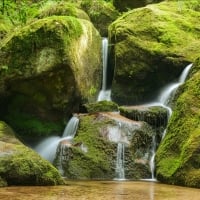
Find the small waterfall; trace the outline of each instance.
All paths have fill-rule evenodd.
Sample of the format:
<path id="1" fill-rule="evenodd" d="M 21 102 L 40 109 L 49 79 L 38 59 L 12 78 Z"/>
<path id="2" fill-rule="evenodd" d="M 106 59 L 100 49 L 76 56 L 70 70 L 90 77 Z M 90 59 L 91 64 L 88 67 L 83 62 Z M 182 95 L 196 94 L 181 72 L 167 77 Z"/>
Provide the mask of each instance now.
<path id="1" fill-rule="evenodd" d="M 63 133 L 63 136 L 62 137 L 66 139 L 73 139 L 76 133 L 78 126 L 79 122 L 79 118 L 78 118 L 75 116 L 73 116 L 67 124 L 67 125 Z"/>
<path id="2" fill-rule="evenodd" d="M 155 170 L 155 162 L 154 161 L 156 149 L 156 138 L 154 135 L 152 138 L 152 147 L 151 152 L 152 154 L 149 165 L 150 165 L 151 175 L 151 179 L 154 180 L 155 178 L 154 174 Z"/>
<path id="3" fill-rule="evenodd" d="M 164 88 L 161 92 L 158 98 L 157 102 L 148 105 L 157 105 L 162 106 L 167 109 L 169 113 L 168 119 L 168 121 L 172 114 L 172 110 L 170 106 L 170 101 L 173 98 L 176 91 L 180 85 L 184 83 L 186 79 L 193 64 L 189 64 L 189 65 L 185 67 L 185 68 L 182 72 L 177 82 L 170 84 L 165 87 Z M 156 143 L 155 139 L 153 136 L 152 143 L 152 156 L 149 163 L 151 171 L 152 176 L 152 180 L 156 178 L 154 177 L 155 165 L 155 161 Z M 165 129 L 162 134 L 162 139 L 164 138 L 166 133 L 166 129 Z"/>
<path id="4" fill-rule="evenodd" d="M 124 158 L 125 148 L 125 144 L 120 142 L 119 142 L 117 146 L 117 155 L 116 166 L 115 173 L 116 171 L 116 176 L 115 180 L 125 180 L 124 164 Z"/>
<path id="5" fill-rule="evenodd" d="M 62 137 L 56 136 L 51 136 L 45 139 L 41 142 L 34 148 L 36 152 L 37 152 L 44 158 L 48 160 L 52 163 L 55 157 L 57 148 L 59 144 L 63 142 L 64 141 L 69 141 L 68 144 L 73 139 L 76 133 L 78 127 L 79 121 L 79 119 L 75 116 L 73 116 L 69 121 L 67 124 Z"/>
<path id="6" fill-rule="evenodd" d="M 108 67 L 108 40 L 107 38 L 103 38 L 102 41 L 102 52 L 103 68 L 103 73 L 102 88 L 98 96 L 98 100 L 96 101 L 100 101 L 105 100 L 110 101 L 111 99 L 111 90 L 109 89 L 107 89 L 107 83 Z"/>

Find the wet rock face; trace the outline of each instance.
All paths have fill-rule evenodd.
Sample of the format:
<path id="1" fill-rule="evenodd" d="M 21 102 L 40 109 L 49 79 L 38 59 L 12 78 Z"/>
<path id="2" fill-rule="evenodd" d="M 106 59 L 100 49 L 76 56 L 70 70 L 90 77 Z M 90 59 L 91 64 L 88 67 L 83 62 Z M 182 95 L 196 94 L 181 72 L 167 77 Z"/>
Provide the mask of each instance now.
<path id="1" fill-rule="evenodd" d="M 78 112 L 80 104 L 92 101 L 96 99 L 96 95 L 100 87 L 101 61 L 101 38 L 98 32 L 89 21 L 67 16 L 53 16 L 38 20 L 20 29 L 14 33 L 2 44 L 0 52 L 1 63 L 0 64 L 0 101 L 1 117 L 9 122 L 15 130 L 21 134 L 34 135 L 46 135 L 56 133 L 61 133 L 63 128 L 63 119 L 67 119 L 72 112 Z"/>
<path id="2" fill-rule="evenodd" d="M 200 41 L 199 34 L 198 28 L 194 23 L 190 23 L 197 20 L 200 12 L 188 8 L 186 2 L 181 11 L 181 16 L 177 8 L 177 2 L 173 1 L 165 1 L 158 4 L 152 4 L 145 7 L 132 10 L 124 14 L 109 26 L 109 32 L 111 48 L 110 51 L 110 63 L 115 70 L 112 87 L 112 100 L 121 105 L 127 105 L 140 104 L 143 102 L 149 102 L 160 88 L 177 78 L 185 66 L 194 61 L 199 56 L 199 50 L 198 46 Z M 186 21 L 191 28 L 192 26 L 192 34 L 185 26 Z M 191 33 L 190 43 L 186 42 Z M 184 12 L 188 17 L 182 18 Z M 188 49 L 193 49 L 191 53 L 189 53 Z M 190 45 L 194 42 L 195 45 Z"/>
<path id="3" fill-rule="evenodd" d="M 78 130 L 72 143 L 66 140 L 59 144 L 57 151 L 57 155 L 54 163 L 63 175 L 69 178 L 80 179 L 108 179 L 119 178 L 116 171 L 117 165 L 119 144 L 124 145 L 123 156 L 124 169 L 125 178 L 134 179 L 147 178 L 151 178 L 151 173 L 149 164 L 152 154 L 151 150 L 152 148 L 152 137 L 156 136 L 156 132 L 146 123 L 133 121 L 123 117 L 115 113 L 95 113 L 97 114 L 79 115 L 80 121 Z"/>
<path id="4" fill-rule="evenodd" d="M 0 121 L 0 186 L 21 185 L 54 185 L 65 184 L 58 172 L 50 163 L 43 159 L 37 154 L 32 150 L 26 147 L 15 137 L 13 132 L 11 128 L 4 122 Z"/>

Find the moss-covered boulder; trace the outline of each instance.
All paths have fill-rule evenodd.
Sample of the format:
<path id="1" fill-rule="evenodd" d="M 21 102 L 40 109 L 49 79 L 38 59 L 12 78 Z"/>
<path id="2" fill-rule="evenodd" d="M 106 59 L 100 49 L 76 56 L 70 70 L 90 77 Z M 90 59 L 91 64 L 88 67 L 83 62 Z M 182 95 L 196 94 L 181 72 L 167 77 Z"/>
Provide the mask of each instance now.
<path id="1" fill-rule="evenodd" d="M 63 129 L 63 120 L 67 118 L 72 112 L 78 112 L 80 104 L 95 100 L 101 84 L 101 38 L 98 32 L 88 20 L 78 19 L 73 17 L 57 16 L 50 17 L 38 20 L 22 28 L 20 28 L 3 40 L 0 51 L 0 100 L 1 118 L 6 120 L 15 129 L 17 133 L 24 134 L 41 135 L 61 133 Z"/>
<path id="2" fill-rule="evenodd" d="M 152 138 L 156 133 L 151 127 L 144 122 L 138 122 L 130 120 L 118 114 L 106 112 L 107 113 L 81 114 L 78 116 L 80 120 L 78 129 L 75 137 L 72 142 L 65 138 L 60 142 L 57 151 L 57 155 L 54 164 L 66 177 L 76 179 L 107 179 L 120 178 L 119 173 L 120 170 L 124 169 L 125 178 L 134 179 L 147 178 L 151 178 L 151 172 L 149 163 L 152 156 Z M 123 166 L 119 171 L 118 163 L 122 158 L 124 154 Z M 122 153 L 119 153 L 119 151 L 121 146 Z"/>
<path id="3" fill-rule="evenodd" d="M 167 125 L 168 117 L 168 111 L 164 107 L 156 106 L 120 106 L 119 109 L 121 115 L 133 120 L 140 121 L 144 121 L 151 125 L 155 127 L 165 126 Z"/>
<path id="4" fill-rule="evenodd" d="M 130 9 L 142 7 L 148 4 L 153 3 L 157 3 L 165 0 L 113 0 L 113 3 L 118 10 L 122 11 L 126 11 Z"/>
<path id="5" fill-rule="evenodd" d="M 199 128 L 200 120 L 200 59 L 198 59 L 192 70 L 189 80 L 183 85 L 179 91 L 179 96 L 175 105 L 173 113 L 168 126 L 166 135 L 159 148 L 156 155 L 157 177 L 161 182 L 180 185 L 192 187 L 200 187 L 200 126 Z"/>
<path id="6" fill-rule="evenodd" d="M 13 185 L 54 185 L 65 184 L 59 173 L 50 163 L 40 157 L 40 156 L 30 149 L 26 147 L 17 139 L 16 139 L 12 130 L 6 123 L 0 121 L 0 186 Z"/>
<path id="7" fill-rule="evenodd" d="M 177 78 L 185 66 L 189 63 L 193 62 L 198 57 L 200 52 L 199 48 L 200 42 L 200 30 L 199 23 L 200 13 L 195 8 L 193 9 L 191 1 L 191 7 L 183 2 L 181 8 L 177 7 L 177 2 L 173 1 L 167 1 L 156 4 L 152 4 L 142 8 L 135 9 L 126 13 L 117 19 L 109 28 L 109 34 L 111 47 L 110 60 L 111 66 L 115 67 L 115 71 L 112 89 L 112 100 L 120 104 L 131 105 L 145 101 L 151 98 L 159 88 Z"/>
<path id="8" fill-rule="evenodd" d="M 105 37 L 108 36 L 108 26 L 115 20 L 116 20 L 119 15 L 119 13 L 115 8 L 111 2 L 102 0 L 79 0 L 81 1 L 80 5 L 81 7 L 89 16 L 94 25 L 100 33 L 101 35 Z"/>
<path id="9" fill-rule="evenodd" d="M 35 17 L 40 18 L 44 18 L 46 17 L 55 15 L 60 16 L 71 16 L 76 17 L 82 19 L 90 20 L 89 16 L 83 10 L 79 8 L 78 4 L 72 3 L 67 2 L 63 1 L 58 2 L 54 1 L 48 1 L 40 8 L 38 12 L 35 16 Z"/>
<path id="10" fill-rule="evenodd" d="M 118 110 L 118 105 L 115 103 L 111 101 L 98 101 L 100 102 L 89 103 L 84 105 L 86 110 L 86 112 L 90 113 L 103 112 L 117 112 Z"/>

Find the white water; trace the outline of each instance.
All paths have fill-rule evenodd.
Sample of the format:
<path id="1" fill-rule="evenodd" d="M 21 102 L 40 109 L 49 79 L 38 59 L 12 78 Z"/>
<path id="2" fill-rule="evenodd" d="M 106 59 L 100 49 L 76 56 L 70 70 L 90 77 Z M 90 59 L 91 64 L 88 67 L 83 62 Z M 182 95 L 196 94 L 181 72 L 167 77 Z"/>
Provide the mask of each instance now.
<path id="1" fill-rule="evenodd" d="M 61 142 L 64 140 L 69 140 L 71 141 L 74 137 L 76 133 L 78 127 L 79 121 L 79 120 L 77 117 L 73 116 L 69 121 L 67 124 L 62 137 L 56 136 L 51 136 L 45 139 L 41 142 L 34 148 L 36 152 L 37 152 L 44 158 L 52 163 L 54 159 L 56 154 L 56 150 L 60 142 Z"/>
<path id="2" fill-rule="evenodd" d="M 107 70 L 108 64 L 107 66 L 108 58 L 108 40 L 107 38 L 103 38 L 102 41 L 102 52 L 103 68 L 103 73 L 102 88 L 98 96 L 98 100 L 96 101 L 100 101 L 105 100 L 110 101 L 111 99 L 111 90 L 107 89 Z"/>
<path id="3" fill-rule="evenodd" d="M 172 114 L 172 110 L 169 104 L 171 97 L 172 99 L 174 95 L 179 86 L 183 84 L 185 81 L 187 77 L 192 66 L 192 64 L 187 65 L 185 68 L 182 72 L 177 82 L 173 83 L 170 84 L 163 88 L 163 89 L 158 97 L 157 102 L 149 104 L 150 105 L 158 105 L 163 107 L 167 109 L 169 114 L 168 117 L 168 121 Z M 155 168 L 155 160 L 156 144 L 155 137 L 153 137 L 152 140 L 152 151 L 151 149 L 152 156 L 149 163 L 152 177 L 151 176 L 152 180 L 155 180 L 154 174 Z M 162 134 L 162 139 L 164 138 L 166 133 L 166 129 L 165 129 Z"/>
<path id="4" fill-rule="evenodd" d="M 115 180 L 125 180 L 124 164 L 124 158 L 125 148 L 125 144 L 123 143 L 118 143 L 117 148 L 117 153 L 116 166 L 115 173 L 116 171 L 116 176 Z"/>
<path id="5" fill-rule="evenodd" d="M 67 124 L 67 125 L 63 133 L 63 136 L 61 137 L 68 139 L 73 139 L 77 131 L 78 126 L 79 122 L 79 118 L 78 118 L 75 116 L 73 116 Z"/>

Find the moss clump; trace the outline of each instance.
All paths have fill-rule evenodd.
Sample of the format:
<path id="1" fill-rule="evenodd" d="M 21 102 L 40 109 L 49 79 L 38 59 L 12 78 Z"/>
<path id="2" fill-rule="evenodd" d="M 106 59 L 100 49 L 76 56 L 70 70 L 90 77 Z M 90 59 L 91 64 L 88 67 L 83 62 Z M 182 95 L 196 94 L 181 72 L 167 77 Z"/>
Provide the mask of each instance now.
<path id="1" fill-rule="evenodd" d="M 111 112 L 118 111 L 118 105 L 115 103 L 111 101 L 98 101 L 100 102 L 85 104 L 86 109 L 88 113 L 104 112 Z"/>
<path id="2" fill-rule="evenodd" d="M 198 21 L 200 16 L 199 12 L 189 8 L 186 5 L 182 7 L 181 11 L 178 9 L 177 2 L 169 1 L 156 4 L 149 5 L 145 7 L 132 10 L 124 14 L 109 26 L 109 33 L 111 48 L 111 62 L 115 69 L 114 79 L 112 87 L 112 99 L 120 104 L 134 104 L 142 102 L 152 98 L 156 90 L 168 83 L 176 79 L 180 74 L 182 70 L 188 63 L 193 62 L 199 55 L 199 46 L 200 42 Z"/>
<path id="3" fill-rule="evenodd" d="M 169 123 L 166 136 L 160 146 L 157 152 L 156 158 L 157 172 L 157 178 L 163 182 L 181 185 L 195 187 L 199 187 L 199 183 L 200 179 L 199 176 L 195 176 L 195 174 L 198 175 L 200 171 L 200 158 L 199 153 L 200 133 L 199 129 L 200 111 L 199 103 L 200 101 L 199 96 L 200 98 L 200 82 L 199 63 L 199 59 L 198 59 L 192 70 L 189 80 L 182 86 L 179 92 L 179 96 L 176 103 L 172 116 Z"/>

